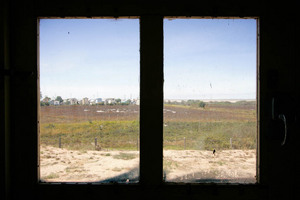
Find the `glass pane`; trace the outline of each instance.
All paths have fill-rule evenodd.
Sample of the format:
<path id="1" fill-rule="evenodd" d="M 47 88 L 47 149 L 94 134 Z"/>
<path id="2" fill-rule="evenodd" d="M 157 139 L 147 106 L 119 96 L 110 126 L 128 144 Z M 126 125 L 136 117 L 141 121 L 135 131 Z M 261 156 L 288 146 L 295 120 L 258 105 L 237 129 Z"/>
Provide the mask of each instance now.
<path id="1" fill-rule="evenodd" d="M 120 20 L 108 19 L 41 19 L 40 24 L 40 145 L 40 180 L 48 182 L 123 182 L 130 183 L 137 182 L 139 178 L 139 19 L 124 19 Z"/>
<path id="2" fill-rule="evenodd" d="M 165 80 L 164 93 L 164 180 L 168 182 L 194 182 L 235 183 L 256 183 L 256 175 L 257 116 L 256 109 L 256 19 L 171 19 L 164 19 L 164 75 Z"/>

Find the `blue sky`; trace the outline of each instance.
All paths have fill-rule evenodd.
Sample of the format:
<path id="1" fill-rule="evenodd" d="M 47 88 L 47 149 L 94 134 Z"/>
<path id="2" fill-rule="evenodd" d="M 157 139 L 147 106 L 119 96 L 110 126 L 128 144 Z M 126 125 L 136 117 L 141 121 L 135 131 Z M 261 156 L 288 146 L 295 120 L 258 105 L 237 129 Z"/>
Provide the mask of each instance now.
<path id="1" fill-rule="evenodd" d="M 64 98 L 76 97 L 80 99 L 84 97 L 93 98 L 99 97 L 106 98 L 112 97 L 117 98 L 137 98 L 139 94 L 139 19 L 41 19 L 40 24 L 40 84 L 42 95 L 51 97 L 60 96 Z M 256 95 L 256 20 L 210 19 L 181 19 L 171 20 L 165 19 L 164 24 L 164 73 L 165 77 L 164 93 L 165 99 L 254 99 Z"/>
<path id="2" fill-rule="evenodd" d="M 107 98 L 111 97 L 118 98 L 136 98 L 139 94 L 139 20 L 89 19 L 44 19 L 40 21 L 40 84 L 42 95 L 51 97 L 60 96 L 67 98 L 74 97 L 79 99 L 84 97 L 93 98 Z"/>
<path id="3" fill-rule="evenodd" d="M 165 20 L 164 27 L 164 66 L 165 84 L 164 93 L 166 98 L 177 99 L 255 99 L 256 95 L 256 20 L 232 19 L 190 19 L 188 20 L 180 19 L 174 20 Z"/>

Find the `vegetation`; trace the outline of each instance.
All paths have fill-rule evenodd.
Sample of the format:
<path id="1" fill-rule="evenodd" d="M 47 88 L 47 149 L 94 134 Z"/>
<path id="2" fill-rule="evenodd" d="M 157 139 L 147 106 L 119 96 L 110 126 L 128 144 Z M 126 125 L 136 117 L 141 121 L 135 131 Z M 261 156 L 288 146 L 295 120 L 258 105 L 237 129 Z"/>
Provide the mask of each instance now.
<path id="1" fill-rule="evenodd" d="M 182 105 L 196 107 L 200 107 L 204 108 L 206 105 L 206 103 L 200 100 L 189 100 L 185 101 L 183 100 L 180 102 L 173 102 L 167 101 L 166 104 L 173 105 Z"/>
<path id="2" fill-rule="evenodd" d="M 40 102 L 40 106 L 48 106 L 51 105 L 47 102 Z"/>
<path id="3" fill-rule="evenodd" d="M 59 178 L 59 175 L 55 173 L 52 173 L 47 176 L 43 178 L 47 180 L 48 179 L 54 179 Z"/>
<path id="4" fill-rule="evenodd" d="M 169 114 L 164 114 L 164 149 L 176 149 L 180 150 L 187 149 L 199 150 L 246 149 L 256 149 L 256 135 L 257 129 L 256 125 L 255 102 L 242 102 L 232 103 L 228 102 L 208 103 L 204 106 L 200 106 L 201 102 L 197 102 L 199 105 L 195 107 L 195 101 L 190 101 L 188 105 L 173 105 L 167 104 L 169 110 Z M 104 113 L 95 112 L 100 109 L 91 105 L 88 112 L 84 112 L 82 107 L 79 105 L 74 107 L 68 106 L 61 106 L 57 107 L 51 106 L 43 107 L 41 113 L 42 118 L 40 128 L 40 140 L 42 145 L 50 145 L 58 147 L 60 137 L 62 148 L 81 150 L 95 150 L 95 138 L 101 149 L 135 150 L 139 149 L 139 124 L 137 112 L 133 106 L 126 107 L 133 112 L 116 112 L 112 113 L 112 109 L 117 110 L 125 107 L 108 106 Z M 130 155 L 120 155 L 121 159 L 131 158 Z M 77 114 L 80 110 L 83 114 Z M 76 113 L 72 113 L 76 109 Z M 88 117 L 87 113 L 91 114 Z M 76 120 L 70 120 L 71 118 Z"/>
<path id="5" fill-rule="evenodd" d="M 42 124 L 40 128 L 41 136 L 41 143 L 47 145 L 58 146 L 59 142 L 59 138 L 61 138 L 62 147 L 64 148 L 80 150 L 80 149 L 93 150 L 95 149 L 95 138 L 97 138 L 97 144 L 99 144 L 102 149 L 116 149 L 137 150 L 137 144 L 138 140 L 139 126 L 138 121 L 87 121 L 89 122 L 71 123 L 58 123 Z"/>
<path id="6" fill-rule="evenodd" d="M 114 157 L 113 158 L 117 159 L 128 160 L 134 159 L 138 156 L 137 155 L 129 153 L 121 153 L 117 155 L 112 156 Z"/>
<path id="7" fill-rule="evenodd" d="M 203 150 L 224 149 L 252 149 L 256 148 L 256 122 L 202 122 L 168 122 L 166 127 L 164 129 L 164 145 L 166 149 L 199 149 Z M 230 142 L 230 137 L 231 139 L 231 145 Z"/>
<path id="8" fill-rule="evenodd" d="M 63 101 L 63 100 L 61 96 L 57 96 L 55 100 L 60 102 L 61 104 Z"/>

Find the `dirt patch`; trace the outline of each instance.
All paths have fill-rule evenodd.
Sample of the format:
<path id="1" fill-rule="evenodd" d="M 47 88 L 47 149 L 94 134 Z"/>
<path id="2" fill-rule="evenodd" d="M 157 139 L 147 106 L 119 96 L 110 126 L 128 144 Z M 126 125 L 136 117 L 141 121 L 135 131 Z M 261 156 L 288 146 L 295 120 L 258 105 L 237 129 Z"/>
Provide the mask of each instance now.
<path id="1" fill-rule="evenodd" d="M 112 182 L 116 181 L 123 182 L 135 182 L 138 180 L 139 158 L 139 151 L 78 151 L 62 149 L 43 145 L 40 150 L 40 164 L 41 180 L 49 182 Z M 216 152 L 215 156 L 211 151 L 197 150 L 166 150 L 164 153 L 164 172 L 166 181 L 183 182 L 195 182 L 203 180 L 236 180 L 232 182 L 245 182 L 250 183 L 255 182 L 256 168 L 256 154 L 255 150 L 227 150 Z"/>
<path id="2" fill-rule="evenodd" d="M 139 155 L 137 151 L 76 151 L 63 149 L 47 146 L 42 146 L 40 152 L 41 152 L 40 165 L 41 179 L 45 181 L 54 182 L 91 182 L 104 181 L 121 175 L 130 171 L 134 170 L 138 167 L 139 159 Z M 132 177 L 132 175 L 127 177 L 127 178 Z"/>
<path id="3" fill-rule="evenodd" d="M 214 156 L 213 151 L 195 150 L 168 150 L 164 152 L 164 159 L 166 162 L 164 163 L 165 179 L 166 181 L 183 182 L 201 182 L 201 180 L 215 180 L 227 182 L 251 183 L 255 183 L 256 169 L 256 150 L 229 150 L 217 151 Z"/>

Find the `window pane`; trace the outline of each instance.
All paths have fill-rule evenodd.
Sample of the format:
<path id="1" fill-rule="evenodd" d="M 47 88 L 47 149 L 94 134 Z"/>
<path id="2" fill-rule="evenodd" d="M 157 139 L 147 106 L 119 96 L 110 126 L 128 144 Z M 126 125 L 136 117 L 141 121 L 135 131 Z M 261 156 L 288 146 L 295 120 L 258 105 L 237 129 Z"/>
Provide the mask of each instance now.
<path id="1" fill-rule="evenodd" d="M 164 22 L 164 75 L 165 80 L 164 91 L 164 179 L 168 182 L 204 182 L 227 183 L 256 183 L 256 167 L 257 126 L 256 109 L 256 20 L 252 19 L 175 19 L 171 20 L 167 19 Z"/>
<path id="2" fill-rule="evenodd" d="M 139 19 L 122 19 L 118 20 L 110 19 L 41 19 L 40 24 L 40 129 L 40 172 L 42 181 L 55 182 L 137 182 L 139 173 Z"/>

